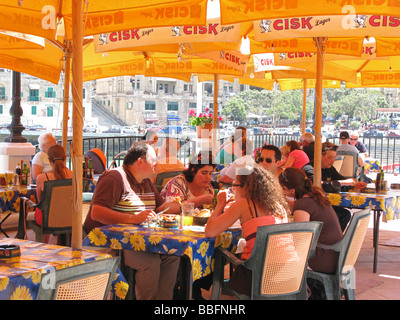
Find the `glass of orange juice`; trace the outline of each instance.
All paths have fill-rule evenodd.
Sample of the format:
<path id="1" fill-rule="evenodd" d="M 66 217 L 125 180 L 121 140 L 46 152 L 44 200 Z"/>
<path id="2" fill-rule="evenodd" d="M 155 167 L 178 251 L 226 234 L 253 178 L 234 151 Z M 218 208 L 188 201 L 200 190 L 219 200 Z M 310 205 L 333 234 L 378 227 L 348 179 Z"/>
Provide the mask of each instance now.
<path id="1" fill-rule="evenodd" d="M 182 208 L 184 223 L 184 225 L 192 225 L 193 223 L 193 217 L 194 203 L 188 202 L 183 202 L 182 204 Z"/>
<path id="2" fill-rule="evenodd" d="M 7 170 L 5 173 L 6 186 L 8 187 L 12 187 L 13 185 L 14 176 L 14 172 L 10 170 Z"/>

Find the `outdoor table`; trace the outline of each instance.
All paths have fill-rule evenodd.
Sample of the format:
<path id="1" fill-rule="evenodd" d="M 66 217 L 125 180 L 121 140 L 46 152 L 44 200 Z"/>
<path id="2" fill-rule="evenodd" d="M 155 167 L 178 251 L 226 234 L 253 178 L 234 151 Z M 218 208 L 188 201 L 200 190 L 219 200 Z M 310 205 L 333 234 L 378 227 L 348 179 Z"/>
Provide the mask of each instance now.
<path id="1" fill-rule="evenodd" d="M 0 230 L 7 238 L 8 236 L 2 228 L 2 224 L 7 220 L 12 213 L 20 213 L 20 197 L 22 196 L 26 197 L 30 199 L 36 203 L 37 201 L 36 190 L 36 186 L 14 186 L 12 187 L 0 187 Z"/>
<path id="2" fill-rule="evenodd" d="M 342 192 L 338 194 L 332 193 L 327 194 L 328 197 L 332 205 L 350 208 L 355 208 L 364 209 L 370 207 L 374 215 L 373 219 L 374 225 L 373 237 L 374 251 L 374 255 L 373 272 L 376 273 L 377 265 L 379 230 L 380 217 L 382 216 L 383 221 L 399 219 L 400 215 L 400 190 L 391 190 L 381 193 L 369 193 L 347 192 Z"/>
<path id="3" fill-rule="evenodd" d="M 42 273 L 55 269 L 62 269 L 97 260 L 110 258 L 111 255 L 94 251 L 73 249 L 69 247 L 48 244 L 31 241 L 10 238 L 0 240 L 0 245 L 20 245 L 21 256 L 5 259 L 0 259 L 0 300 L 35 300 L 38 294 Z M 111 287 L 111 291 L 119 298 L 124 299 L 126 295 L 128 284 L 118 268 L 117 272 Z"/>
<path id="4" fill-rule="evenodd" d="M 365 158 L 364 166 L 364 170 L 368 172 L 378 172 L 380 169 L 381 164 L 379 159 L 372 158 L 366 157 L 368 158 Z"/>
<path id="5" fill-rule="evenodd" d="M 205 277 L 213 271 L 214 263 L 213 264 L 215 248 L 220 246 L 229 250 L 235 250 L 238 242 L 241 236 L 241 229 L 233 228 L 223 233 L 216 237 L 205 237 L 204 231 L 204 227 L 196 226 L 185 226 L 183 230 L 181 229 L 164 228 L 158 227 L 153 228 L 139 225 L 117 224 L 93 229 L 83 241 L 83 246 L 105 247 L 120 250 L 126 250 L 143 251 L 162 254 L 171 254 L 188 258 L 189 262 L 186 267 L 191 269 L 185 271 L 184 277 L 186 281 L 184 291 L 187 299 L 191 299 L 191 285 L 196 280 Z"/>

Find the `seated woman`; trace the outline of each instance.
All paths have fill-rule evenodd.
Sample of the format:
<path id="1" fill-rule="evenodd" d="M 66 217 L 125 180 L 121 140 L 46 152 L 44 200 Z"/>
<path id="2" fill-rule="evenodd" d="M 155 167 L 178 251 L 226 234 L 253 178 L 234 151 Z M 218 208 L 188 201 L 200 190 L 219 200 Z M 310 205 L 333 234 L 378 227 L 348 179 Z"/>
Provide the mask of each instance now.
<path id="1" fill-rule="evenodd" d="M 201 207 L 205 204 L 212 204 L 213 194 L 214 190 L 211 184 L 212 174 L 215 168 L 215 164 L 213 162 L 212 155 L 207 153 L 208 154 L 199 154 L 189 165 L 188 169 L 182 172 L 182 174 L 170 180 L 165 186 L 160 193 L 166 202 L 176 202 L 179 196 L 181 201 L 186 201 L 194 203 L 195 208 Z M 180 206 L 171 206 L 168 213 L 180 213 Z"/>
<path id="2" fill-rule="evenodd" d="M 290 148 L 290 152 L 288 158 L 286 162 L 282 167 L 283 169 L 291 167 L 297 168 L 301 169 L 303 166 L 310 162 L 310 161 L 307 155 L 304 151 L 300 149 L 300 145 L 297 141 L 293 140 L 291 140 L 286 143 Z"/>
<path id="3" fill-rule="evenodd" d="M 293 211 L 293 222 L 304 221 L 320 221 L 324 223 L 322 229 L 318 242 L 325 244 L 333 244 L 341 240 L 343 235 L 341 229 L 337 216 L 331 205 L 329 200 L 324 194 L 321 188 L 313 186 L 311 181 L 302 170 L 295 168 L 288 168 L 279 176 L 279 181 L 286 195 L 295 199 Z M 322 249 L 317 247 L 313 258 L 309 259 L 309 267 L 315 271 L 332 274 L 336 271 L 338 252 Z"/>
<path id="4" fill-rule="evenodd" d="M 54 145 L 49 148 L 47 152 L 50 163 L 52 170 L 46 173 L 41 173 L 37 178 L 37 190 L 36 188 L 37 195 L 37 199 L 40 203 L 44 186 L 44 182 L 52 180 L 68 179 L 72 179 L 72 171 L 68 169 L 65 165 L 66 156 L 64 148 L 60 145 Z M 36 208 L 35 211 L 35 219 L 38 225 L 42 225 L 42 213 L 40 209 Z M 48 243 L 49 237 L 51 235 L 43 235 L 43 242 Z"/>
<path id="5" fill-rule="evenodd" d="M 227 197 L 225 191 L 220 191 L 217 197 L 217 204 L 215 209 L 208 221 L 205 230 L 206 237 L 214 237 L 225 231 L 240 218 L 243 235 L 246 240 L 246 244 L 240 259 L 244 260 L 249 258 L 254 247 L 257 228 L 261 226 L 287 222 L 287 213 L 289 209 L 280 185 L 277 179 L 269 172 L 257 165 L 250 167 L 239 168 L 232 185 L 235 197 L 235 201 L 227 207 Z M 251 291 L 251 270 L 241 267 L 237 267 L 234 272 L 229 283 L 230 287 L 239 292 L 249 295 Z"/>

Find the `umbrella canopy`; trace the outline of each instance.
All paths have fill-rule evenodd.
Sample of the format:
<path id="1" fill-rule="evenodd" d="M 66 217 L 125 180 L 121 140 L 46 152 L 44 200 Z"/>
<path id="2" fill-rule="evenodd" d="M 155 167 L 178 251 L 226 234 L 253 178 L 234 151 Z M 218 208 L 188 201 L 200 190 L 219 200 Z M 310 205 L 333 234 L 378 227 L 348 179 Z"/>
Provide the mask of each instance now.
<path id="1" fill-rule="evenodd" d="M 73 185 L 74 205 L 72 235 L 72 247 L 81 248 L 82 244 L 82 219 L 81 215 L 82 189 L 82 131 L 83 123 L 82 90 L 82 48 L 83 36 L 115 31 L 131 28 L 182 25 L 202 25 L 206 22 L 207 0 L 155 0 L 141 1 L 137 0 L 125 1 L 111 1 L 101 0 L 86 2 L 84 7 L 82 0 L 20 0 L 16 1 L 0 0 L 0 11 L 2 15 L 0 22 L 0 29 L 32 34 L 55 41 L 57 24 L 62 18 L 65 25 L 65 38 L 64 49 L 68 50 L 68 56 L 73 55 L 72 64 L 73 128 L 73 138 L 71 152 L 71 156 L 73 168 Z"/>
<path id="2" fill-rule="evenodd" d="M 81 6 L 82 29 L 85 36 L 133 28 L 181 25 L 201 25 L 205 23 L 207 11 L 207 0 L 149 0 L 143 1 L 137 0 L 121 1 L 97 0 L 85 2 L 85 6 Z M 64 19 L 67 40 L 72 40 L 73 12 L 77 3 L 73 0 L 22 0 L 18 1 L 0 0 L 0 12 L 2 12 L 2 19 L 0 19 L 0 29 L 32 34 L 54 40 L 56 36 L 56 26 L 60 19 Z"/>
<path id="3" fill-rule="evenodd" d="M 337 15 L 353 15 L 356 13 L 359 15 L 365 15 L 369 14 L 373 15 L 400 16 L 400 6 L 398 1 L 354 1 L 350 0 L 342 1 L 321 1 L 309 0 L 287 1 L 259 1 L 237 0 L 220 0 L 221 22 L 224 24 L 228 24 L 246 21 L 251 21 L 265 19 L 277 19 L 297 17 L 306 18 L 310 16 L 322 16 L 326 15 L 331 17 Z M 295 26 L 290 29 L 296 29 Z M 284 19 L 289 23 L 288 19 Z"/>

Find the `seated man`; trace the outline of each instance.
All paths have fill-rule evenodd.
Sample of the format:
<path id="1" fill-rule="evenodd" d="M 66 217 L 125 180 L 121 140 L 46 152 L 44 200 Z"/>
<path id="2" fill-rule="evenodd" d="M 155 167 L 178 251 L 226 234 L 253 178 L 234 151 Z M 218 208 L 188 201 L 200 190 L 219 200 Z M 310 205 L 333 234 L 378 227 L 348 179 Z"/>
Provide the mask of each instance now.
<path id="1" fill-rule="evenodd" d="M 279 148 L 275 146 L 271 145 L 264 145 L 261 149 L 261 153 L 259 159 L 258 157 L 258 162 L 260 166 L 269 171 L 275 176 L 278 178 L 281 173 L 282 173 L 283 169 L 279 167 L 281 160 L 281 153 Z"/>
<path id="2" fill-rule="evenodd" d="M 361 167 L 365 166 L 364 165 L 364 161 L 362 157 L 359 153 L 357 149 L 357 148 L 352 145 L 349 144 L 349 141 L 350 137 L 348 132 L 346 131 L 342 131 L 339 136 L 341 143 L 338 148 L 337 151 L 347 151 L 356 153 L 358 156 L 358 165 Z"/>
<path id="3" fill-rule="evenodd" d="M 48 158 L 47 151 L 50 147 L 57 144 L 57 140 L 56 139 L 51 132 L 46 132 L 39 136 L 38 139 L 39 147 L 41 151 L 34 156 L 32 160 L 32 178 L 35 182 L 39 174 L 51 171 L 52 169 Z"/>
<path id="4" fill-rule="evenodd" d="M 154 167 L 157 161 L 154 149 L 146 143 L 135 143 L 128 150 L 122 166 L 106 171 L 98 180 L 89 211 L 84 224 L 85 232 L 89 232 L 94 228 L 99 226 L 120 223 L 139 224 L 146 221 L 149 216 L 155 216 L 154 210 L 158 212 L 176 204 L 166 204 L 150 180 L 154 173 Z M 173 293 L 180 261 L 178 256 L 163 254 L 157 254 L 139 251 L 124 250 L 124 264 L 136 270 L 135 281 L 135 291 L 137 299 L 141 300 L 160 299 L 172 299 Z M 124 210 L 128 201 L 132 210 L 130 212 L 119 210 L 119 202 L 124 202 Z"/>
<path id="5" fill-rule="evenodd" d="M 330 142 L 324 142 L 322 145 L 321 168 L 321 178 L 322 182 L 331 181 L 337 181 L 343 186 L 354 186 L 357 188 L 362 188 L 367 184 L 363 182 L 358 182 L 356 178 L 351 178 L 347 179 L 340 174 L 335 168 L 333 164 L 336 158 L 337 146 Z M 339 222 L 343 231 L 344 231 L 351 217 L 350 212 L 346 209 L 342 207 L 338 206 L 333 206 L 334 209 L 338 216 Z M 312 161 L 305 165 L 302 169 L 306 174 L 309 179 L 313 180 L 314 174 L 314 162 Z"/>
<path id="6" fill-rule="evenodd" d="M 367 157 L 368 157 L 368 151 L 364 144 L 359 140 L 359 137 L 358 132 L 355 131 L 351 133 L 350 136 L 349 144 L 355 147 L 364 158 Z"/>
<path id="7" fill-rule="evenodd" d="M 300 138 L 300 143 L 302 147 L 302 150 L 306 153 L 309 158 L 310 161 L 313 161 L 314 157 L 314 144 L 315 144 L 314 140 L 315 140 L 313 135 L 311 133 L 307 132 L 303 133 Z"/>

